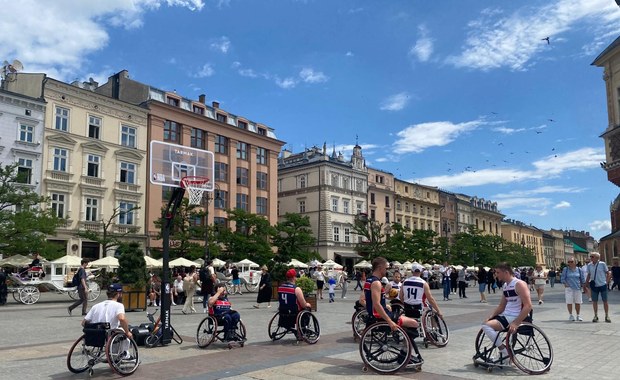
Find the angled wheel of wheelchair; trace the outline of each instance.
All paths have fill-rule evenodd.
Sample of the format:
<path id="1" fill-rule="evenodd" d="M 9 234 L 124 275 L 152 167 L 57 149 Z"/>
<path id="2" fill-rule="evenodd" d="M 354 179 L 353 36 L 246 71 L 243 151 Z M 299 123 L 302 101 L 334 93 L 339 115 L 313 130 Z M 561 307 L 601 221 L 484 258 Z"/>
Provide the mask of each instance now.
<path id="1" fill-rule="evenodd" d="M 421 324 L 425 334 L 425 336 L 429 343 L 438 347 L 443 347 L 447 345 L 449 340 L 449 330 L 447 325 L 444 319 L 431 310 L 427 310 L 423 315 L 421 319 Z"/>
<path id="2" fill-rule="evenodd" d="M 196 339 L 197 344 L 200 348 L 204 348 L 211 344 L 214 340 L 216 338 L 218 325 L 216 319 L 212 316 L 206 316 L 200 323 L 197 330 Z"/>
<path id="3" fill-rule="evenodd" d="M 306 310 L 303 310 L 298 313 L 296 321 L 297 331 L 299 337 L 309 344 L 314 344 L 319 341 L 320 335 L 320 329 L 318 319 L 310 312 Z"/>
<path id="4" fill-rule="evenodd" d="M 288 329 L 286 327 L 282 327 L 279 320 L 280 318 L 280 312 L 278 311 L 271 319 L 268 326 L 268 331 L 270 339 L 274 341 L 278 340 L 282 338 L 288 333 Z"/>
<path id="5" fill-rule="evenodd" d="M 368 315 L 367 309 L 363 309 L 357 311 L 353 314 L 351 323 L 352 323 L 353 336 L 355 340 L 360 339 L 362 333 L 366 327 L 366 323 Z"/>
<path id="6" fill-rule="evenodd" d="M 404 315 L 404 306 L 403 302 L 398 299 L 393 299 L 390 303 L 391 310 L 392 314 L 394 320 L 396 320 L 402 315 Z"/>
<path id="7" fill-rule="evenodd" d="M 487 363 L 491 363 L 494 359 L 499 357 L 500 353 L 499 349 L 496 346 L 486 335 L 482 329 L 480 329 L 476 337 L 475 342 L 475 348 L 476 352 L 473 358 L 475 364 L 480 362 Z M 497 338 L 502 340 L 502 337 Z"/>
<path id="8" fill-rule="evenodd" d="M 547 372 L 550 368 L 553 361 L 553 350 L 550 341 L 544 332 L 535 325 L 524 321 L 517 329 L 516 332 L 508 335 L 507 340 L 510 350 L 509 349 L 513 363 L 521 370 L 531 375 L 541 374 Z"/>
<path id="9" fill-rule="evenodd" d="M 75 341 L 71 347 L 67 356 L 67 368 L 73 373 L 82 373 L 89 369 L 101 359 L 105 355 L 104 347 L 86 346 L 85 335 L 83 335 Z"/>
<path id="10" fill-rule="evenodd" d="M 105 348 L 108 361 L 110 367 L 113 371 L 122 376 L 130 375 L 135 372 L 139 365 L 139 360 L 138 347 L 134 340 L 127 337 L 124 332 L 115 331 L 111 335 L 108 340 Z"/>
<path id="11" fill-rule="evenodd" d="M 360 344 L 359 348 L 361 357 L 366 366 L 379 373 L 388 374 L 393 374 L 409 364 L 411 359 L 412 345 L 407 333 L 400 327 L 392 331 L 387 322 L 378 322 L 369 326 L 364 331 L 360 339 Z"/>

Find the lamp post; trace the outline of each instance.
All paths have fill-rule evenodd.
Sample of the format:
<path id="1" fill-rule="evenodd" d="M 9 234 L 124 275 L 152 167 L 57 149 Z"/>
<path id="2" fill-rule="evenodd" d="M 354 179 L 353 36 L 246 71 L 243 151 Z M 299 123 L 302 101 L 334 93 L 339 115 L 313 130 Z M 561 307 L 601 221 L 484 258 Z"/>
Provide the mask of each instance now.
<path id="1" fill-rule="evenodd" d="M 209 214 L 209 206 L 213 200 L 221 200 L 219 192 L 221 190 L 216 182 L 214 192 L 214 196 L 211 196 L 211 191 L 205 191 L 203 194 L 204 205 L 205 215 L 205 239 L 204 258 L 205 262 L 209 261 L 210 257 L 209 242 L 209 228 L 208 230 L 209 224 L 208 220 Z"/>

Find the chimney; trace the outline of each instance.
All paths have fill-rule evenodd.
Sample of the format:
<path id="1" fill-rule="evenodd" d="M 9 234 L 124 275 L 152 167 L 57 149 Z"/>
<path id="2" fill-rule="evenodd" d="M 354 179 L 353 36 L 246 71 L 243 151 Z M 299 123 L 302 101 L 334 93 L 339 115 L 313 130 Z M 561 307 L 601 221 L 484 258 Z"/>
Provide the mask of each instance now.
<path id="1" fill-rule="evenodd" d="M 215 101 L 213 101 L 212 104 L 213 108 L 217 108 L 215 109 L 219 108 L 219 102 Z"/>
<path id="2" fill-rule="evenodd" d="M 199 102 L 203 104 L 205 104 L 206 95 L 204 94 L 200 94 L 199 97 Z"/>

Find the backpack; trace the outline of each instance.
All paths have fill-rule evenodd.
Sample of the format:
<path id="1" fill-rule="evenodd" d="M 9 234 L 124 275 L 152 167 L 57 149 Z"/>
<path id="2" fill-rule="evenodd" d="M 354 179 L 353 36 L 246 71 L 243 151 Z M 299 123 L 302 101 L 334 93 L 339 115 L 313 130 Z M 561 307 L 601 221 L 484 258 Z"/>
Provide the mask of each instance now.
<path id="1" fill-rule="evenodd" d="M 81 268 L 77 271 L 76 271 L 72 279 L 71 284 L 72 287 L 76 287 L 79 286 L 81 279 L 80 275 L 81 273 L 82 268 Z"/>

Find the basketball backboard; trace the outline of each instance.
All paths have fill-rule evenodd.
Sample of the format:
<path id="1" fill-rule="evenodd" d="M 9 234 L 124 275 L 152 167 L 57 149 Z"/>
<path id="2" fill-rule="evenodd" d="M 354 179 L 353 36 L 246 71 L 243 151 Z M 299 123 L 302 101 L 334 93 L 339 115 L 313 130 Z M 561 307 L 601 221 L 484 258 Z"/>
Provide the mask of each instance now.
<path id="1" fill-rule="evenodd" d="M 170 143 L 158 141 L 151 141 L 149 158 L 150 162 L 150 180 L 151 184 L 174 187 L 181 187 L 180 182 L 182 178 L 189 176 L 194 176 L 205 177 L 209 179 L 208 185 L 206 191 L 214 191 L 214 156 L 212 152 L 208 151 Z"/>

